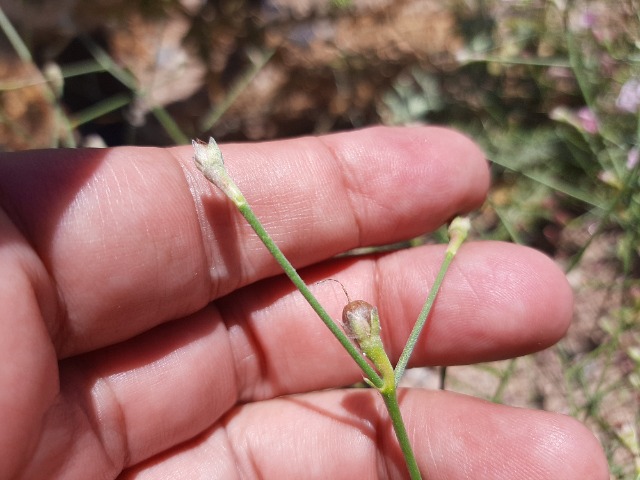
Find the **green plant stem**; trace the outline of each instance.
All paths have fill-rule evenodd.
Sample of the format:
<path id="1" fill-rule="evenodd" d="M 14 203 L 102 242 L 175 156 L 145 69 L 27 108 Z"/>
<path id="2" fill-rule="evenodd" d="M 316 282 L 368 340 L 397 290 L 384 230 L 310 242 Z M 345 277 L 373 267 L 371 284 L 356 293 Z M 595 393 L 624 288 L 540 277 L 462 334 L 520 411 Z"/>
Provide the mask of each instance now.
<path id="1" fill-rule="evenodd" d="M 129 96 L 122 94 L 117 94 L 104 100 L 103 100 L 77 113 L 71 118 L 70 123 L 71 128 L 75 129 L 84 124 L 103 116 L 120 108 L 131 102 Z"/>
<path id="2" fill-rule="evenodd" d="M 189 138 L 182 131 L 175 120 L 173 118 L 167 111 L 167 110 L 161 107 L 156 106 L 151 109 L 153 114 L 163 127 L 174 143 L 179 144 L 188 143 Z"/>
<path id="3" fill-rule="evenodd" d="M 363 351 L 376 367 L 382 376 L 383 385 L 377 388 L 382 397 L 388 412 L 409 472 L 411 480 L 421 480 L 421 474 L 416 461 L 401 414 L 397 397 L 397 391 L 394 370 L 384 348 L 380 334 L 380 322 L 376 307 L 373 307 L 369 321 L 369 328 L 357 328 L 359 323 L 354 323 L 357 342 Z"/>
<path id="4" fill-rule="evenodd" d="M 208 113 L 200 123 L 199 128 L 202 131 L 207 131 L 214 127 L 220 119 L 242 93 L 262 70 L 273 56 L 276 50 L 272 49 L 263 53 L 259 59 L 255 60 L 245 73 L 241 76 L 240 80 L 233 85 L 223 101 Z"/>
<path id="5" fill-rule="evenodd" d="M 220 189 L 234 204 L 296 287 L 364 373 L 366 383 L 378 390 L 382 397 L 388 411 L 412 480 L 421 480 L 421 475 L 410 444 L 397 399 L 396 379 L 392 365 L 385 351 L 380 335 L 380 321 L 376 308 L 362 301 L 348 312 L 349 328 L 356 336 L 356 341 L 361 350 L 357 349 L 353 343 L 322 307 L 292 265 L 266 231 L 252 210 L 244 196 L 226 170 L 221 152 L 214 139 L 210 137 L 209 144 L 192 141 L 195 153 L 194 161 L 206 178 Z M 451 239 L 448 250 L 456 251 L 466 236 L 469 226 L 468 220 L 455 219 L 449 229 Z M 367 362 L 366 358 L 370 359 L 378 372 Z"/>
<path id="6" fill-rule="evenodd" d="M 367 363 L 360 351 L 355 348 L 349 339 L 328 314 L 313 295 L 295 269 L 273 241 L 253 212 L 244 197 L 235 205 L 291 280 L 325 324 L 360 367 L 367 377 L 368 383 L 379 391 L 387 409 L 410 475 L 411 480 L 418 480 L 422 479 L 408 436 L 401 414 L 398 402 L 394 370 L 384 350 L 379 336 L 377 336 L 376 348 L 370 350 L 363 347 L 367 355 L 378 369 L 383 378 Z"/>
<path id="7" fill-rule="evenodd" d="M 76 146 L 69 120 L 60 105 L 58 96 L 51 86 L 51 83 L 38 67 L 34 66 L 34 68 L 38 68 L 42 76 L 46 81 L 42 83 L 43 87 L 43 93 L 46 100 L 52 108 L 56 122 L 59 122 L 60 126 L 64 131 L 64 135 L 62 138 L 63 145 L 67 147 L 74 147 Z M 27 46 L 4 13 L 0 6 L 0 30 L 4 32 L 22 62 L 33 64 L 33 58 Z M 61 138 L 57 135 L 51 142 L 51 147 L 57 147 Z M 51 130 L 58 133 L 59 128 L 56 124 Z"/>
<path id="8" fill-rule="evenodd" d="M 368 363 L 361 353 L 326 311 L 311 292 L 296 270 L 278 247 L 273 241 L 255 215 L 246 200 L 242 203 L 238 202 L 236 206 L 272 255 L 309 304 L 345 349 L 358 365 L 369 380 L 377 389 L 383 386 L 383 380 L 377 373 Z"/>
<path id="9" fill-rule="evenodd" d="M 401 414 L 397 397 L 397 391 L 394 384 L 391 390 L 385 391 L 379 390 L 383 399 L 393 425 L 394 430 L 406 462 L 411 480 L 421 480 L 422 478 L 417 462 L 415 458 Z"/>
<path id="10" fill-rule="evenodd" d="M 29 49 L 4 13 L 0 6 L 0 30 L 2 30 L 18 55 L 21 61 L 25 63 L 32 63 L 32 57 Z"/>
<path id="11" fill-rule="evenodd" d="M 434 302 L 449 266 L 453 259 L 453 254 L 447 252 L 439 272 L 423 307 L 400 357 L 395 369 L 395 374 L 396 384 L 399 382 L 405 370 L 414 348 L 425 325 Z"/>
<path id="12" fill-rule="evenodd" d="M 429 293 L 426 301 L 423 307 L 400 357 L 395 369 L 395 384 L 398 385 L 421 333 L 427 321 L 430 312 L 445 276 L 446 273 L 457 251 L 466 238 L 470 226 L 468 218 L 456 217 L 452 222 L 449 229 L 450 239 L 441 268 Z"/>

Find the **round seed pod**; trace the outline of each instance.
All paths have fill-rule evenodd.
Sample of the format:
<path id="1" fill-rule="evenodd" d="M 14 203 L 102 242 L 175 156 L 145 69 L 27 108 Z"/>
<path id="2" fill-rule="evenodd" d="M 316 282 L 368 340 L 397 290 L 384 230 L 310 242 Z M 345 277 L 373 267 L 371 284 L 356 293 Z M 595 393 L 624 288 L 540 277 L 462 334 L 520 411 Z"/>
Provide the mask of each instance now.
<path id="1" fill-rule="evenodd" d="M 344 308 L 342 314 L 342 319 L 346 333 L 351 337 L 361 342 L 364 339 L 368 338 L 371 334 L 371 329 L 372 313 L 376 310 L 373 306 L 367 302 L 362 300 L 356 300 L 348 303 Z"/>

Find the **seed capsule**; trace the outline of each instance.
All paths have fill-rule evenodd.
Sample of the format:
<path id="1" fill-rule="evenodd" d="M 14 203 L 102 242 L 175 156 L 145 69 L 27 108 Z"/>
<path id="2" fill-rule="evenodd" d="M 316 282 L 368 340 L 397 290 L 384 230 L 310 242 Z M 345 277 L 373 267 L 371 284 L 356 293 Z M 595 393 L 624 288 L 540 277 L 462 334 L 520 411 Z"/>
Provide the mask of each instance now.
<path id="1" fill-rule="evenodd" d="M 342 318 L 345 330 L 348 335 L 356 340 L 360 344 L 368 339 L 373 335 L 379 335 L 379 325 L 377 309 L 367 302 L 362 300 L 356 300 L 347 304 L 343 309 Z"/>

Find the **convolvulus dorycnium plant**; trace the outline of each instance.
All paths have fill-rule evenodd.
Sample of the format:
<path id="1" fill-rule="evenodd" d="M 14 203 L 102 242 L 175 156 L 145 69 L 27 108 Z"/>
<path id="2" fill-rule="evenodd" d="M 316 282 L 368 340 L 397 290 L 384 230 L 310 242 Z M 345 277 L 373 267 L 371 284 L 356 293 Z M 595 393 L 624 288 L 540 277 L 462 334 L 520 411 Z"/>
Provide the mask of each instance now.
<path id="1" fill-rule="evenodd" d="M 397 397 L 397 386 L 428 317 L 432 306 L 449 265 L 466 236 L 470 226 L 468 219 L 459 217 L 453 220 L 449 228 L 450 240 L 442 266 L 398 362 L 394 369 L 384 349 L 380 334 L 380 321 L 377 308 L 362 300 L 349 301 L 343 311 L 344 332 L 329 315 L 312 293 L 292 265 L 273 241 L 255 215 L 241 192 L 226 170 L 221 152 L 214 139 L 211 137 L 208 144 L 193 141 L 195 163 L 205 177 L 219 188 L 235 205 L 260 238 L 287 275 L 341 344 L 363 371 L 365 382 L 378 391 L 382 397 L 389 414 L 412 480 L 422 479 L 402 418 Z"/>

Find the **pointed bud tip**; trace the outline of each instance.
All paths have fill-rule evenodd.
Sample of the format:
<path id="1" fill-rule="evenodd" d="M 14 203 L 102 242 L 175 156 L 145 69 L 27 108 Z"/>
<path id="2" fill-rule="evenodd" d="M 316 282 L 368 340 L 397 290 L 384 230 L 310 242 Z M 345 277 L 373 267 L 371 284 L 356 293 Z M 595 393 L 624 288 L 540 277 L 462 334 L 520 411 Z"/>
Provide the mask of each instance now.
<path id="1" fill-rule="evenodd" d="M 224 162 L 220 148 L 214 139 L 210 136 L 208 144 L 205 143 L 198 140 L 192 140 L 192 144 L 195 154 L 194 161 L 200 166 L 207 168 L 219 167 L 225 164 Z"/>

